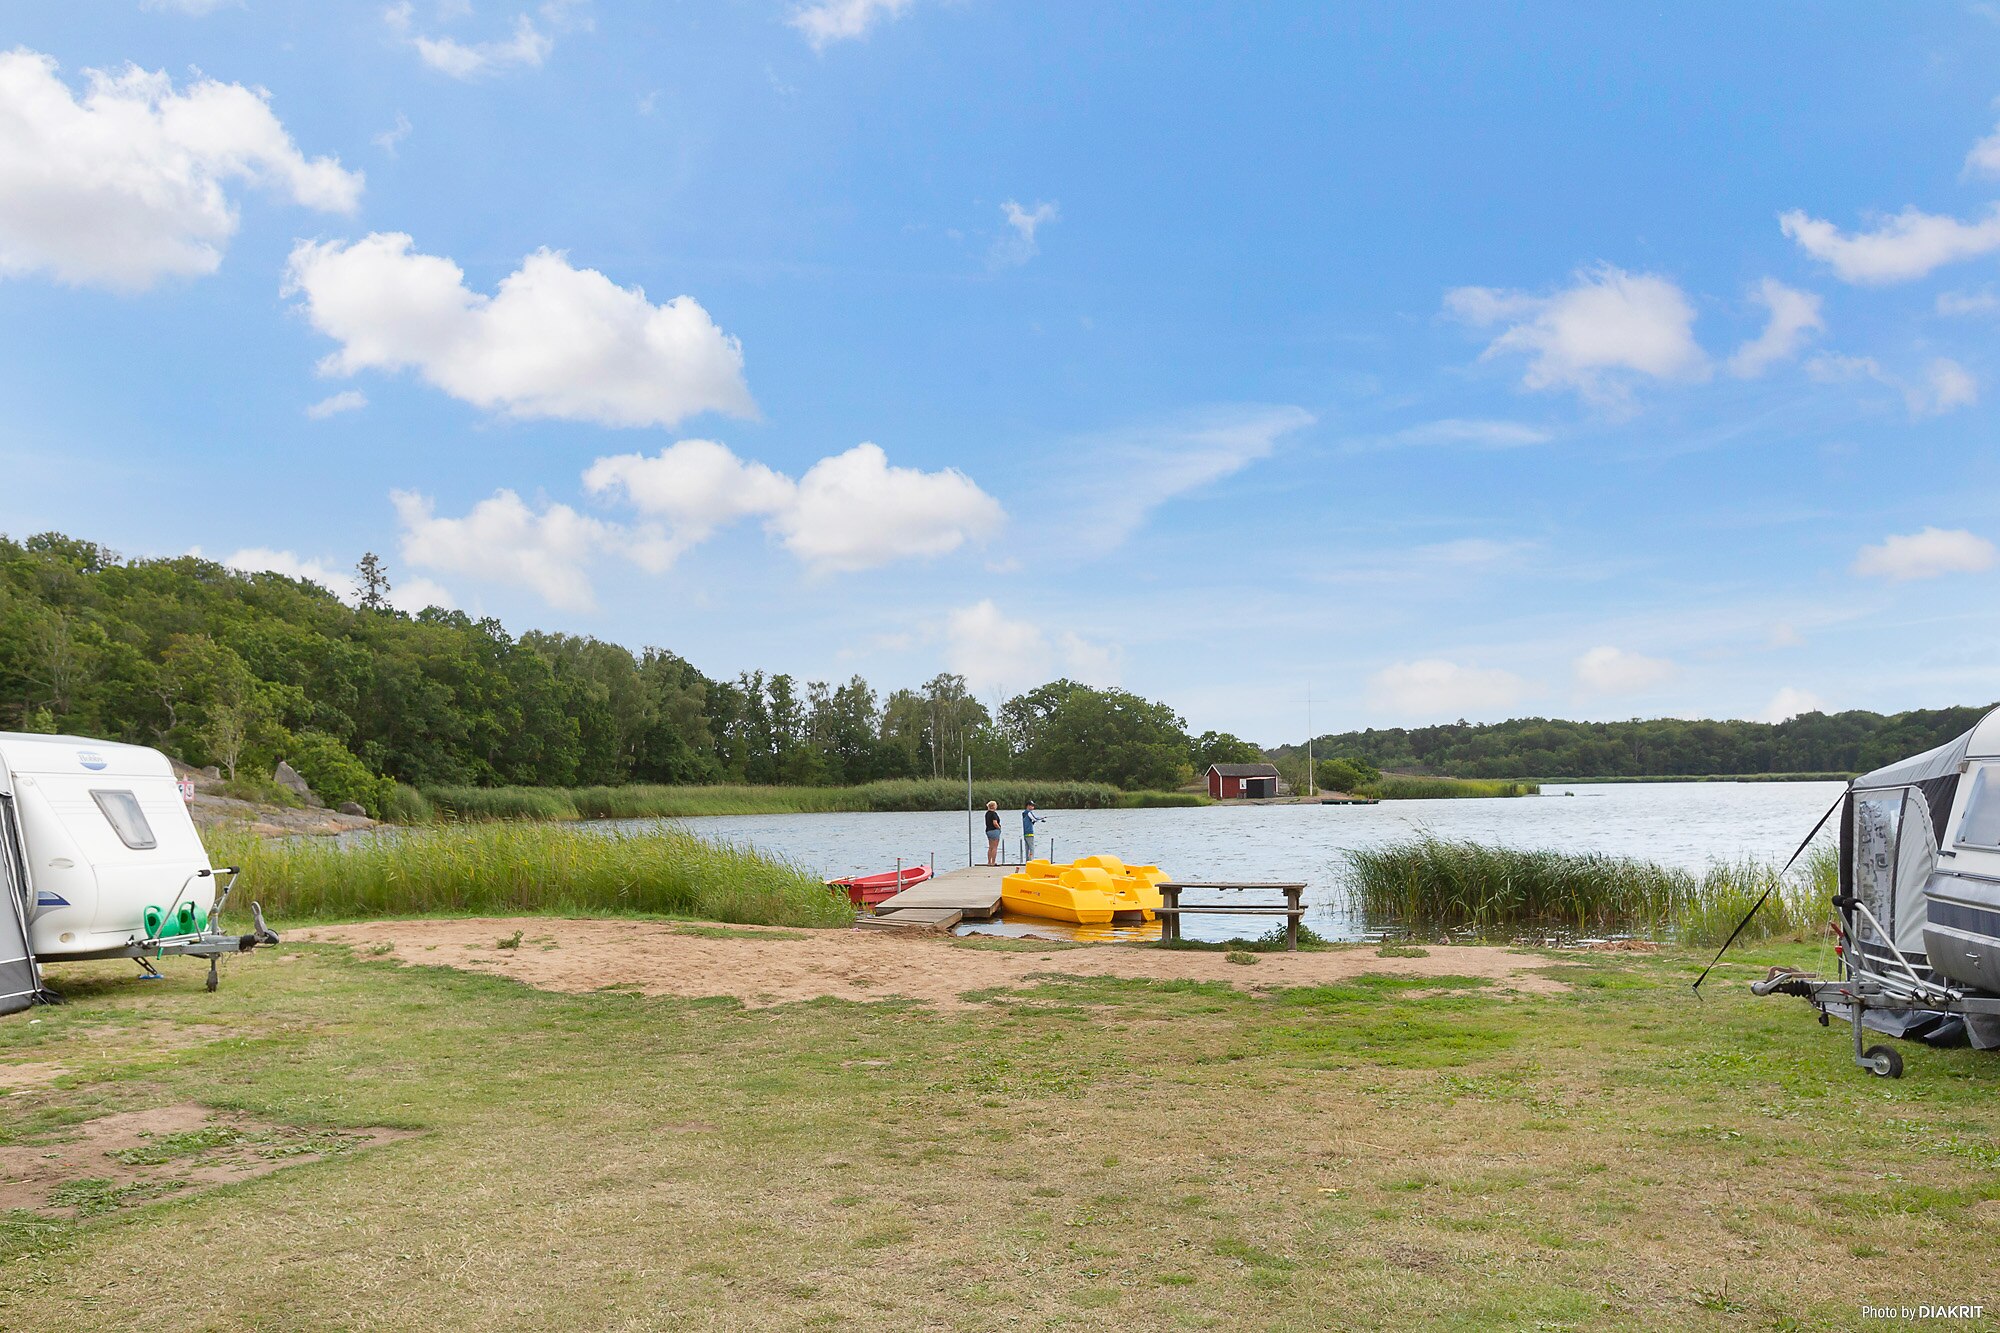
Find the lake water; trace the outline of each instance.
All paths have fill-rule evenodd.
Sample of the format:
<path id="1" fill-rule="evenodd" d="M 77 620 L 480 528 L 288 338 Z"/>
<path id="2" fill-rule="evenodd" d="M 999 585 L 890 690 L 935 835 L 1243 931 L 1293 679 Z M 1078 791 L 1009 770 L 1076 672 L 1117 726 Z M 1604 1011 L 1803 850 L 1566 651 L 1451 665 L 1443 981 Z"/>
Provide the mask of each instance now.
<path id="1" fill-rule="evenodd" d="M 1430 832 L 1444 838 L 1635 857 L 1690 868 L 1746 856 L 1782 862 L 1844 788 L 1841 783 L 1709 783 L 1551 785 L 1539 797 L 1386 802 L 1373 806 L 1217 806 L 1159 810 L 1047 810 L 1037 854 L 1060 860 L 1107 852 L 1132 863 L 1156 864 L 1179 880 L 1305 880 L 1309 926 L 1327 938 L 1358 939 L 1380 932 L 1349 907 L 1341 883 L 1342 852 Z M 934 860 L 940 870 L 967 864 L 967 827 L 963 812 L 728 816 L 679 821 L 700 834 L 790 859 L 828 877 Z M 1188 938 L 1223 939 L 1268 929 L 1266 918 L 1192 917 L 1183 920 Z M 1023 921 L 973 929 L 1061 933 L 1054 923 Z M 1019 813 L 1004 812 L 1008 849 L 1018 845 Z"/>

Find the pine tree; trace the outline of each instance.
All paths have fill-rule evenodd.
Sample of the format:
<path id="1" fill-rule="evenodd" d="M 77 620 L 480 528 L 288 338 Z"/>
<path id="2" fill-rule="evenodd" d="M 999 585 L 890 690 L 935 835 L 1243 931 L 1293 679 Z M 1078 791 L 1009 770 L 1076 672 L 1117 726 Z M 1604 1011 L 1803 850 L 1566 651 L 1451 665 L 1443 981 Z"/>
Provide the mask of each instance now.
<path id="1" fill-rule="evenodd" d="M 356 567 L 360 590 L 359 605 L 363 608 L 373 610 L 385 610 L 389 608 L 388 594 L 393 586 L 379 557 L 371 551 L 364 554 Z"/>

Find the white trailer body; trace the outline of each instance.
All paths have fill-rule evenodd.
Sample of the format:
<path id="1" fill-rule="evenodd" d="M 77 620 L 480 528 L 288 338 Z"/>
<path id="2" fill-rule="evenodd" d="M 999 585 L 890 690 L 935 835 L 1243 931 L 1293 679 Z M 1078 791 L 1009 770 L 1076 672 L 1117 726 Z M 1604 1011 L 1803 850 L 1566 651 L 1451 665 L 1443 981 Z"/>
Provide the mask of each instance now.
<path id="1" fill-rule="evenodd" d="M 212 867 L 169 761 L 157 749 L 69 736 L 0 733 L 0 859 L 11 859 L 16 870 L 0 878 L 20 898 L 30 963 L 130 956 L 142 962 L 172 952 L 214 957 L 276 940 L 261 925 L 249 936 L 224 936 L 214 922 L 234 875 Z M 0 931 L 0 963 L 6 956 L 6 931 Z"/>
<path id="2" fill-rule="evenodd" d="M 30 946 L 41 961 L 120 955 L 148 937 L 144 915 L 148 906 L 170 911 L 176 902 L 191 902 L 204 918 L 214 905 L 217 882 L 169 761 L 155 749 L 67 737 L 0 733 L 0 787 L 12 790 L 33 893 Z"/>

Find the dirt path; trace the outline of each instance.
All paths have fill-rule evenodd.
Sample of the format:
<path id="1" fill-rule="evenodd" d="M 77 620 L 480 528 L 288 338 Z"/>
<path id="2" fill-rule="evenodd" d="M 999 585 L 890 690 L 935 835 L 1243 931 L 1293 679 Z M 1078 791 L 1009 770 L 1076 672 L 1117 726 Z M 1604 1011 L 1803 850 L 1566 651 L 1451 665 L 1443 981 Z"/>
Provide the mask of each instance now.
<path id="1" fill-rule="evenodd" d="M 729 995 L 752 1008 L 823 997 L 865 1001 L 901 996 L 948 1008 L 963 1007 L 963 992 L 1026 984 L 1031 974 L 1052 972 L 1132 978 L 1218 980 L 1247 990 L 1323 984 L 1368 973 L 1488 978 L 1511 991 L 1540 994 L 1562 991 L 1562 984 L 1533 972 L 1548 960 L 1498 947 L 1436 946 L 1423 957 L 1380 957 L 1372 948 L 1259 956 L 1252 967 L 1228 962 L 1221 953 L 1175 952 L 1116 945 L 1020 952 L 965 948 L 938 937 L 906 938 L 853 930 L 769 931 L 731 927 L 724 938 L 698 932 L 718 929 L 651 922 L 530 917 L 395 921 L 316 928 L 295 937 L 304 941 L 346 944 L 361 954 L 382 953 L 406 964 L 447 965 L 503 975 L 542 989 L 578 993 L 613 987 L 689 997 Z M 519 944 L 501 948 L 518 931 Z"/>

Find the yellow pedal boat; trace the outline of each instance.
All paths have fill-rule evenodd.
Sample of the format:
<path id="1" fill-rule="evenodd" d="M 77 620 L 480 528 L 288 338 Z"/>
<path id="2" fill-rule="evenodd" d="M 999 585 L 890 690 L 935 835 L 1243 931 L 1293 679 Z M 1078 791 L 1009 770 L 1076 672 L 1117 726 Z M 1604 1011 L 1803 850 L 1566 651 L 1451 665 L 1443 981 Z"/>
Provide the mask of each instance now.
<path id="1" fill-rule="evenodd" d="M 1036 858 L 1017 871 L 1002 878 L 1002 908 L 1017 914 L 1083 924 L 1109 924 L 1118 919 L 1151 921 L 1162 900 L 1156 885 L 1168 877 L 1155 866 L 1128 866 L 1114 856 L 1087 856 L 1066 865 Z"/>

